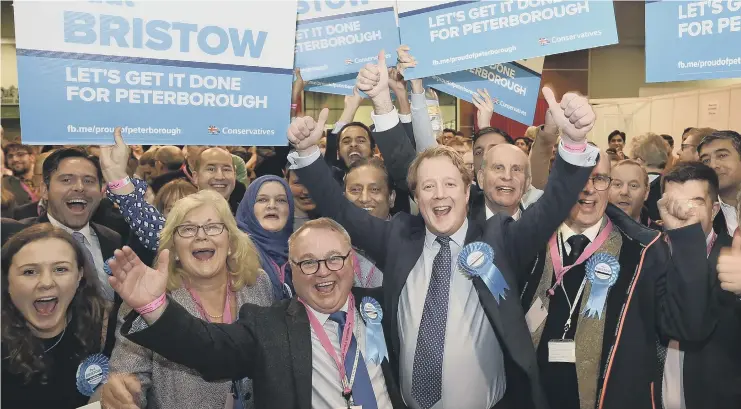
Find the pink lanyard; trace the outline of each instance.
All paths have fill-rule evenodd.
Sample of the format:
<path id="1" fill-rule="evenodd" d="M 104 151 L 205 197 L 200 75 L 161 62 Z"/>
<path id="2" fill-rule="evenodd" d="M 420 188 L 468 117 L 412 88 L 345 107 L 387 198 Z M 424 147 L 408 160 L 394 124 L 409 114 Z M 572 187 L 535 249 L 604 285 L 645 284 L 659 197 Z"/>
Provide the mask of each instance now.
<path id="1" fill-rule="evenodd" d="M 225 301 L 224 311 L 222 317 L 222 323 L 233 323 L 230 303 L 231 285 L 228 279 Z M 200 298 L 196 292 L 186 287 L 200 312 L 202 317 L 209 322 L 213 322 L 211 318 L 207 313 L 200 300 Z"/>
<path id="2" fill-rule="evenodd" d="M 288 262 L 284 263 L 281 267 L 276 262 L 271 259 L 269 259 L 270 263 L 271 263 L 278 273 L 278 278 L 279 280 L 281 285 L 286 283 L 285 282 L 286 268 L 288 264 Z"/>
<path id="3" fill-rule="evenodd" d="M 194 179 L 190 173 L 188 171 L 187 166 L 187 162 L 181 166 L 181 169 L 190 182 L 195 185 L 196 184 Z"/>
<path id="4" fill-rule="evenodd" d="M 581 264 L 594 254 L 604 243 L 607 239 L 613 228 L 612 222 L 607 218 L 607 224 L 592 243 L 589 244 L 574 264 L 567 266 L 563 266 L 563 260 L 559 250 L 559 245 L 557 242 L 557 233 L 554 234 L 549 241 L 549 249 L 552 260 L 554 271 L 556 278 L 556 282 L 548 291 L 550 295 L 554 295 L 554 289 L 561 284 L 564 276 L 570 269 L 577 265 Z"/>
<path id="5" fill-rule="evenodd" d="M 372 265 L 364 285 L 362 277 L 362 272 L 360 267 L 360 263 L 356 253 L 353 250 L 353 260 L 355 273 L 357 277 L 361 287 L 366 288 L 370 288 L 369 286 L 376 270 L 375 265 Z"/>
<path id="6" fill-rule="evenodd" d="M 352 387 L 348 379 L 344 363 L 352 339 L 355 316 L 354 296 L 351 293 L 348 297 L 348 305 L 347 318 L 341 341 L 340 356 L 338 356 L 323 326 L 318 320 L 310 308 L 299 298 L 300 302 L 304 303 L 310 323 L 320 342 L 325 350 L 334 360 L 339 373 L 339 377 L 343 390 L 343 395 L 347 396 L 351 395 Z"/>

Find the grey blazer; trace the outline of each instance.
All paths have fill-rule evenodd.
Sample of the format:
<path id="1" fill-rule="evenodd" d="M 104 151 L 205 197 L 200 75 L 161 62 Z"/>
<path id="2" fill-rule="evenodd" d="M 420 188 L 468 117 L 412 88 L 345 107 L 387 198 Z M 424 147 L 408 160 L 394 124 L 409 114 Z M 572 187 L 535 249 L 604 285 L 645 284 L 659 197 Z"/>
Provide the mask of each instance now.
<path id="1" fill-rule="evenodd" d="M 215 382 L 207 382 L 195 371 L 174 363 L 157 354 L 130 341 L 120 334 L 120 328 L 126 316 L 132 309 L 122 304 L 118 316 L 118 327 L 116 331 L 116 343 L 110 362 L 111 372 L 135 373 L 141 383 L 142 391 L 139 403 L 139 408 L 159 409 L 182 408 L 207 408 L 222 409 L 231 390 L 231 380 Z M 255 304 L 261 306 L 270 306 L 274 300 L 271 283 L 267 274 L 261 271 L 254 286 L 246 286 L 237 292 L 237 311 L 244 304 Z M 171 298 L 187 310 L 193 316 L 200 317 L 196 305 L 186 289 L 182 288 L 171 292 Z M 252 381 L 245 379 L 240 382 L 240 391 L 242 395 L 252 396 Z M 246 409 L 250 409 L 254 407 L 252 398 L 249 398 Z"/>

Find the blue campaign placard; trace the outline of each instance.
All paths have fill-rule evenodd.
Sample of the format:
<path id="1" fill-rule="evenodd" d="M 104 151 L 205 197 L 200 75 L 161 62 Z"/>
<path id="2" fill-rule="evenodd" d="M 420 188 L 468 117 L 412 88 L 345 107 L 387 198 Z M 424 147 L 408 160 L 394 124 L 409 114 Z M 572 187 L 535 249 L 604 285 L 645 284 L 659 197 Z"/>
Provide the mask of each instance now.
<path id="1" fill-rule="evenodd" d="M 429 86 L 472 103 L 472 95 L 476 94 L 478 89 L 486 89 L 494 102 L 494 112 L 501 115 L 527 125 L 532 125 L 540 86 L 542 69 L 544 58 L 540 57 L 529 60 L 516 62 L 496 64 L 453 73 L 435 75 L 429 78 Z"/>
<path id="2" fill-rule="evenodd" d="M 307 80 L 340 76 L 359 72 L 364 64 L 377 61 L 379 50 L 386 49 L 386 59 L 389 64 L 395 62 L 395 50 L 400 46 L 393 1 L 345 0 L 299 0 L 295 48 L 295 66 L 301 69 L 302 77 Z"/>
<path id="3" fill-rule="evenodd" d="M 348 74 L 342 76 L 318 79 L 306 81 L 305 91 L 315 92 L 329 94 L 349 96 L 353 94 L 353 88 L 355 87 L 358 74 Z"/>
<path id="4" fill-rule="evenodd" d="M 647 2 L 645 7 L 646 15 L 646 82 L 663 82 L 730 78 L 741 77 L 741 0 L 707 0 L 705 1 L 661 1 Z"/>
<path id="5" fill-rule="evenodd" d="M 20 107 L 24 144 L 111 144 L 114 127 L 121 126 L 124 140 L 130 144 L 257 145 L 282 145 L 286 143 L 285 131 L 289 123 L 296 2 L 284 2 L 280 10 L 267 11 L 270 1 L 232 2 L 219 9 L 205 3 L 189 3 L 187 7 L 173 7 L 169 2 L 50 2 L 18 1 L 14 3 L 20 98 L 24 101 Z"/>
<path id="6" fill-rule="evenodd" d="M 404 1 L 398 3 L 400 36 L 402 44 L 410 46 L 412 54 L 418 62 L 417 67 L 409 69 L 407 78 L 421 78 L 495 64 L 618 43 L 618 39 L 612 1 L 589 0 L 556 2 L 543 0 L 439 1 Z"/>

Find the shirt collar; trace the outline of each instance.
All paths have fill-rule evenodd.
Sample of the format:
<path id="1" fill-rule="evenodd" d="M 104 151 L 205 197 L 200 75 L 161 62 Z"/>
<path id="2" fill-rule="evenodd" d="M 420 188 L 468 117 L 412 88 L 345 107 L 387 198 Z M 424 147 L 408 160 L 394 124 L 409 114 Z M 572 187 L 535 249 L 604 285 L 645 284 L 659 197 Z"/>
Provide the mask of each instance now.
<path id="1" fill-rule="evenodd" d="M 468 226 L 468 221 L 469 220 L 465 219 L 462 225 L 454 234 L 450 236 L 452 242 L 462 248 L 464 244 Z M 426 228 L 425 242 L 425 246 L 429 248 L 433 248 L 437 235 L 433 234 L 430 230 Z"/>
<path id="2" fill-rule="evenodd" d="M 590 242 L 594 242 L 601 229 L 605 216 L 596 223 L 585 230 L 582 234 L 588 238 Z M 560 226 L 559 233 L 560 231 L 562 241 L 565 242 L 571 237 L 577 235 L 573 230 L 564 223 Z"/>
<path id="3" fill-rule="evenodd" d="M 718 198 L 721 208 L 732 209 L 735 213 L 735 208 L 732 206 L 723 202 L 722 198 L 719 195 Z"/>
<path id="4" fill-rule="evenodd" d="M 323 327 L 325 323 L 326 323 L 329 318 L 330 314 L 325 314 L 317 311 L 307 304 L 305 304 L 311 311 L 317 319 L 318 321 Z M 340 311 L 347 312 L 348 310 L 348 306 L 349 296 L 348 299 L 340 310 Z"/>
<path id="5" fill-rule="evenodd" d="M 489 207 L 485 205 L 485 215 L 487 220 L 489 219 L 495 215 L 495 213 L 488 208 Z M 518 208 L 516 212 L 511 216 L 514 220 L 518 220 L 521 216 L 521 209 L 518 205 Z"/>
<path id="6" fill-rule="evenodd" d="M 92 239 L 93 233 L 91 228 L 89 222 L 79 230 L 75 230 L 68 227 L 64 225 L 53 217 L 50 213 L 46 212 L 50 223 L 54 226 L 62 229 L 66 231 L 71 234 L 75 232 L 82 233 L 89 242 L 92 243 Z"/>

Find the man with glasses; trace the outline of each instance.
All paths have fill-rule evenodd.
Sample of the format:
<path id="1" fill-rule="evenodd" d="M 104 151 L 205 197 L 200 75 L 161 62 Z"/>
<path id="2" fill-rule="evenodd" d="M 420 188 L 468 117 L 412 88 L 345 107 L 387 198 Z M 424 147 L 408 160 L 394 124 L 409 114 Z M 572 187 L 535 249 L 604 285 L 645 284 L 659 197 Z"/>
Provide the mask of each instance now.
<path id="1" fill-rule="evenodd" d="M 536 350 L 540 376 L 551 408 L 599 407 L 604 408 L 652 408 L 653 392 L 650 386 L 656 375 L 655 368 L 659 365 L 655 352 L 659 337 L 680 336 L 683 340 L 703 337 L 710 277 L 686 266 L 671 264 L 666 242 L 660 239 L 660 233 L 644 226 L 608 201 L 612 181 L 609 157 L 602 155 L 567 219 L 552 237 L 547 247 L 541 253 L 522 294 L 522 304 L 527 313 L 526 318 Z M 695 219 L 687 215 L 680 202 L 668 196 L 658 204 L 664 217 L 671 217 L 669 238 L 684 234 Z"/>
<path id="2" fill-rule="evenodd" d="M 689 128 L 683 133 L 682 140 L 681 149 L 679 153 L 679 162 L 695 162 L 699 160 L 698 147 L 704 138 L 717 130 L 710 128 Z"/>
<path id="3" fill-rule="evenodd" d="M 180 305 L 165 298 L 168 266 L 160 264 L 158 271 L 145 266 L 128 247 L 116 252 L 116 260 L 111 262 L 115 288 L 128 305 L 143 314 L 131 313 L 126 319 L 121 329 L 122 335 L 170 360 L 198 371 L 206 381 L 249 377 L 253 382 L 255 407 L 276 409 L 302 407 L 326 408 L 357 407 L 380 409 L 405 407 L 387 357 L 385 342 L 381 328 L 380 291 L 353 288 L 353 273 L 352 248 L 348 233 L 336 222 L 326 217 L 304 223 L 289 239 L 289 259 L 292 265 L 294 286 L 298 297 L 280 301 L 269 307 L 245 304 L 240 311 L 238 320 L 232 324 L 210 324 L 191 315 Z M 194 235 L 201 226 L 180 226 L 183 234 Z M 224 228 L 220 224 L 202 226 L 208 234 Z"/>
<path id="4" fill-rule="evenodd" d="M 12 171 L 13 175 L 19 179 L 33 192 L 38 186 L 34 185 L 33 176 L 33 172 L 35 160 L 35 154 L 31 146 L 14 143 L 4 146 L 5 163 L 7 167 Z"/>

